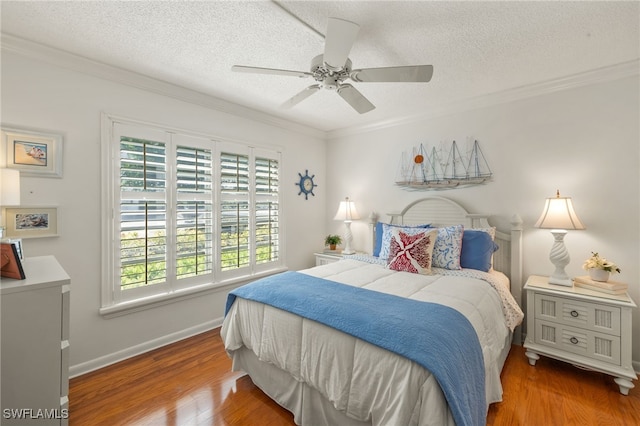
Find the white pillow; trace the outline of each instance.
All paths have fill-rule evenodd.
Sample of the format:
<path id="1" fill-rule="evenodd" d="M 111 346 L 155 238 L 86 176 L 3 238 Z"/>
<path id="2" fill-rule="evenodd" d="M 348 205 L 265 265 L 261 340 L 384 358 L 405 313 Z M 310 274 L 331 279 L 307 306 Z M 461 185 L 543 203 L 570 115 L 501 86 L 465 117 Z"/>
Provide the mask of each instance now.
<path id="1" fill-rule="evenodd" d="M 486 232 L 490 235 L 492 240 L 495 241 L 496 229 L 496 227 L 491 227 L 487 228 L 471 228 L 476 231 L 481 231 Z"/>

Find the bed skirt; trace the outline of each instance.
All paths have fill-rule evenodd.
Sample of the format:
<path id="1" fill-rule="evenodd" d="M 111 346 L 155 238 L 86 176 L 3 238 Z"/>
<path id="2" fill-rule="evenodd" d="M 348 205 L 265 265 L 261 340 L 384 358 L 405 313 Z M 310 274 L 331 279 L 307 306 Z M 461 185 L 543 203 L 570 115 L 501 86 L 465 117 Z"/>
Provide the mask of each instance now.
<path id="1" fill-rule="evenodd" d="M 271 364 L 260 361 L 253 351 L 244 346 L 230 353 L 233 363 L 232 371 L 242 371 L 247 373 L 255 385 L 276 402 L 294 415 L 294 421 L 297 425 L 310 426 L 332 425 L 349 426 L 371 426 L 372 422 L 360 421 L 347 416 L 344 412 L 336 410 L 331 402 L 324 398 L 320 393 L 310 386 L 293 378 L 289 373 Z M 434 426 L 456 426 L 453 417 L 447 406 L 445 398 L 439 387 L 435 386 L 436 392 L 432 392 L 429 398 L 429 403 L 424 406 L 430 411 L 421 416 L 421 425 Z M 501 371 L 508 355 L 511 345 L 512 336 L 510 333 L 505 342 L 499 358 L 493 366 Z M 501 396 L 492 392 L 486 394 L 490 402 L 501 402 Z M 501 388 L 501 384 L 491 383 L 486 383 L 487 390 Z M 487 379 L 493 376 L 488 374 Z"/>

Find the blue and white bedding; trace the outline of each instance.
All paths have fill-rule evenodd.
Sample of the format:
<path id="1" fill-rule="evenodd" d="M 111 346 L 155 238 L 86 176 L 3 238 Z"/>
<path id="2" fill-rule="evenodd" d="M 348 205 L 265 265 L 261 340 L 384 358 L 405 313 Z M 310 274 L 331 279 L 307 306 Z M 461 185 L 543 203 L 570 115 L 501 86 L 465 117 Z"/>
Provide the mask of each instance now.
<path id="1" fill-rule="evenodd" d="M 434 375 L 444 393 L 457 425 L 484 425 L 486 416 L 485 403 L 484 369 L 482 353 L 475 331 L 468 320 L 456 310 L 440 304 L 419 301 L 342 284 L 298 272 L 289 271 L 284 273 L 264 278 L 236 289 L 229 294 L 225 312 L 229 311 L 237 298 L 264 303 L 325 325 L 412 360 L 428 370 Z M 372 322 L 371 318 L 384 317 L 385 321 Z M 417 334 L 421 339 L 414 339 Z"/>
<path id="2" fill-rule="evenodd" d="M 433 267 L 431 272 L 435 275 L 455 276 L 473 278 L 485 281 L 491 285 L 500 297 L 502 305 L 502 309 L 505 319 L 507 325 L 512 332 L 522 321 L 525 315 L 513 297 L 510 291 L 510 283 L 508 278 L 503 273 L 493 270 L 486 272 L 477 269 L 463 268 L 459 270 L 451 270 L 437 267 Z M 368 263 L 386 266 L 386 261 L 378 257 L 364 254 L 349 255 L 349 259 L 355 260 Z"/>
<path id="3" fill-rule="evenodd" d="M 269 374 L 262 377 L 251 377 L 264 384 L 269 395 L 294 413 L 296 423 L 313 424 L 322 420 L 302 416 L 307 402 L 301 395 L 317 394 L 329 405 L 355 424 L 394 425 L 437 425 L 456 424 L 440 386 L 432 373 L 414 361 L 319 323 L 265 304 L 238 298 L 230 308 L 221 331 L 226 349 L 234 360 L 234 369 L 242 369 L 246 364 L 240 361 L 247 353 L 268 368 Z M 494 285 L 501 286 L 500 273 L 454 271 L 455 275 L 423 275 L 389 270 L 381 265 L 349 259 L 301 271 L 302 273 L 357 287 L 447 306 L 456 310 L 466 317 L 474 329 L 481 347 L 485 380 L 485 413 L 489 403 L 501 400 L 502 389 L 500 383 L 501 360 L 509 343 L 510 327 L 503 312 L 504 304 Z M 307 390 L 294 397 L 288 389 L 299 383 Z M 279 389 L 268 386 L 268 382 L 289 383 Z M 372 325 L 384 319 L 372 317 Z M 285 375 L 293 379 L 289 382 L 282 381 Z"/>

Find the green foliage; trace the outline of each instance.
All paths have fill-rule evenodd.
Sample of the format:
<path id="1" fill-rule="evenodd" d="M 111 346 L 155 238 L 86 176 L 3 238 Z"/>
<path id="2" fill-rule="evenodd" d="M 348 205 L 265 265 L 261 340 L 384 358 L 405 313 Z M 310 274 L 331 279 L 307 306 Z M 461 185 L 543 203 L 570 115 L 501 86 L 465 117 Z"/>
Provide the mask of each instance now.
<path id="1" fill-rule="evenodd" d="M 341 237 L 338 235 L 327 235 L 325 239 L 325 246 L 333 245 L 337 245 L 342 243 Z"/>
<path id="2" fill-rule="evenodd" d="M 167 279 L 166 268 L 166 232 L 162 230 L 158 231 L 150 230 L 148 238 L 144 238 L 139 231 L 123 232 L 121 236 L 121 289 L 129 289 L 163 282 Z M 179 279 L 212 272 L 213 267 L 212 242 L 207 240 L 210 236 L 201 228 L 180 228 L 176 237 L 177 247 L 176 274 Z M 222 271 L 248 266 L 250 261 L 249 250 L 249 232 L 247 228 L 238 233 L 227 232 L 220 235 L 221 250 L 220 257 L 220 265 Z M 256 228 L 256 263 L 262 263 L 272 261 L 277 259 L 279 255 L 277 243 L 270 240 L 273 234 L 267 225 Z"/>

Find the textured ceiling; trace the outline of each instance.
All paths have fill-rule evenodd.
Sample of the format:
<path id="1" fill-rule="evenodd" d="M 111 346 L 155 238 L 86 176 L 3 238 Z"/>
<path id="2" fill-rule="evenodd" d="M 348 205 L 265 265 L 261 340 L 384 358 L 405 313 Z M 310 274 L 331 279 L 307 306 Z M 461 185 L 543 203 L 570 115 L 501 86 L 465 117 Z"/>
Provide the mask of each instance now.
<path id="1" fill-rule="evenodd" d="M 2 32 L 175 84 L 318 129 L 328 131 L 406 117 L 443 105 L 638 59 L 640 55 L 640 2 L 535 2 L 331 1 L 250 1 L 172 1 L 114 1 L 32 2 L 3 0 L 1 4 Z M 435 66 L 431 83 L 353 83 L 378 108 L 361 116 L 335 93 L 325 90 L 318 92 L 290 110 L 279 108 L 282 103 L 314 82 L 310 79 L 273 75 L 233 73 L 231 67 L 236 64 L 304 71 L 309 71 L 311 58 L 323 52 L 327 17 L 337 17 L 358 23 L 361 28 L 350 55 L 354 68 L 365 68 L 425 64 Z"/>

